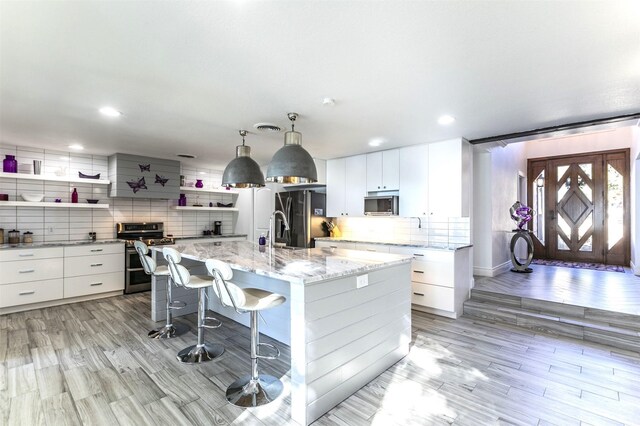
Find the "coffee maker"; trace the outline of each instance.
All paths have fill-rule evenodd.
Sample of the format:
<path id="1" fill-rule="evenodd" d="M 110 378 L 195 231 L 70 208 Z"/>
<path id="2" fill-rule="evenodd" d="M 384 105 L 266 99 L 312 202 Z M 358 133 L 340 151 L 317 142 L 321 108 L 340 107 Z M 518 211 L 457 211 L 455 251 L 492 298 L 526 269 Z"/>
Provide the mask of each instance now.
<path id="1" fill-rule="evenodd" d="M 214 227 L 213 234 L 216 235 L 222 235 L 221 229 L 222 225 L 222 221 L 214 221 Z"/>

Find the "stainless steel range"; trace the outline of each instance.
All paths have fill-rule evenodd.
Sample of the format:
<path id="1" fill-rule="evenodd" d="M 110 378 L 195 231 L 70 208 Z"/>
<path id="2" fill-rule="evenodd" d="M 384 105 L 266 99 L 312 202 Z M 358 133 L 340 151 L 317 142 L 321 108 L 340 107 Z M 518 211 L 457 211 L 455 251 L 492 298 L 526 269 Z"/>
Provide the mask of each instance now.
<path id="1" fill-rule="evenodd" d="M 151 277 L 146 275 L 134 246 L 134 242 L 138 240 L 145 242 L 148 246 L 159 245 L 168 245 L 176 243 L 174 238 L 164 236 L 164 227 L 162 222 L 144 222 L 140 223 L 117 223 L 117 238 L 125 240 L 125 293 L 132 293 L 151 290 Z"/>

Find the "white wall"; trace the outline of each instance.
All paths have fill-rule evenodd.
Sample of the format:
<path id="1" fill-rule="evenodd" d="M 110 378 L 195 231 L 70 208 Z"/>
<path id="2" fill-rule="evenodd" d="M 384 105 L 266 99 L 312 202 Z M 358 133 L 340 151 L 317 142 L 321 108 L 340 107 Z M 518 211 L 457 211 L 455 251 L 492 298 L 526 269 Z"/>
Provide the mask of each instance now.
<path id="1" fill-rule="evenodd" d="M 547 139 L 536 140 L 525 142 L 527 159 L 540 158 L 564 155 L 630 148 L 632 138 L 631 131 L 632 127 L 624 127 L 595 133 Z"/>
<path id="2" fill-rule="evenodd" d="M 492 178 L 491 159 L 491 152 L 485 147 L 479 146 L 474 148 L 473 163 L 473 236 L 472 241 L 474 248 L 473 253 L 474 275 L 490 276 L 493 267 L 492 262 L 492 207 L 491 182 Z"/>
<path id="3" fill-rule="evenodd" d="M 634 274 L 640 275 L 640 208 L 637 206 L 640 199 L 639 193 L 640 189 L 640 158 L 640 127 L 635 126 L 630 128 L 631 149 L 630 153 L 631 169 L 630 181 L 631 185 L 630 192 L 630 202 L 631 210 L 630 214 L 631 220 L 631 264 Z"/>

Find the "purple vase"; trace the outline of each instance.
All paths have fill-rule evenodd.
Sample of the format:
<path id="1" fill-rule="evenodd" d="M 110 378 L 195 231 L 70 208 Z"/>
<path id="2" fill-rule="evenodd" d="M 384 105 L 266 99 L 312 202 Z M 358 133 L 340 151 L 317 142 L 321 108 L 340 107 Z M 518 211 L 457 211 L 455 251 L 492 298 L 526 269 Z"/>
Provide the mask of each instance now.
<path id="1" fill-rule="evenodd" d="M 18 163 L 14 155 L 6 155 L 6 157 L 3 161 L 3 172 L 8 173 L 17 173 Z"/>
<path id="2" fill-rule="evenodd" d="M 196 188 L 203 188 L 203 183 L 202 179 L 197 179 L 195 185 Z"/>

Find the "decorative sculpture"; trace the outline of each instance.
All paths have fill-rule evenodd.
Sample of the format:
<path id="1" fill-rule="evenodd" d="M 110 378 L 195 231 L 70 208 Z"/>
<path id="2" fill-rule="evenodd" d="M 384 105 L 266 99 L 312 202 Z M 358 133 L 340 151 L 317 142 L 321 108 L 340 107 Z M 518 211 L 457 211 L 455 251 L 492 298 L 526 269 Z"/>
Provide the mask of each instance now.
<path id="1" fill-rule="evenodd" d="M 533 241 L 528 230 L 526 228 L 526 224 L 532 219 L 534 212 L 531 208 L 517 201 L 510 207 L 510 216 L 517 223 L 517 228 L 514 235 L 511 240 L 510 247 L 510 256 L 513 267 L 510 271 L 522 273 L 529 273 L 533 271 L 529 266 L 533 258 Z M 519 239 L 523 239 L 527 246 L 527 257 L 524 262 L 515 255 L 516 244 Z"/>

